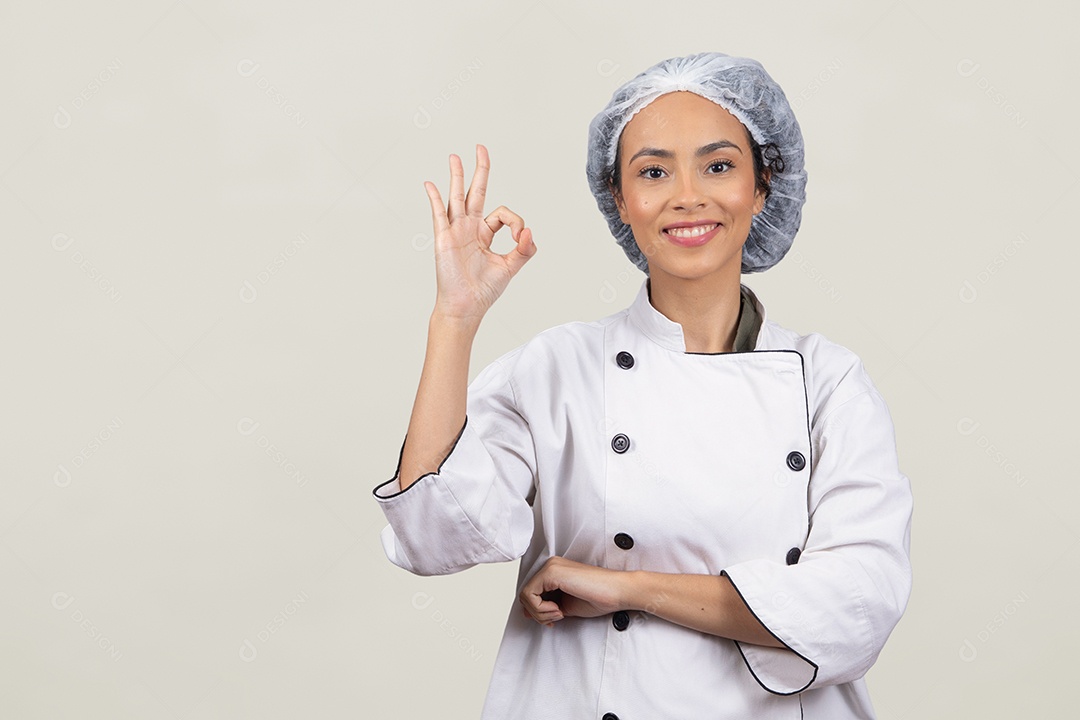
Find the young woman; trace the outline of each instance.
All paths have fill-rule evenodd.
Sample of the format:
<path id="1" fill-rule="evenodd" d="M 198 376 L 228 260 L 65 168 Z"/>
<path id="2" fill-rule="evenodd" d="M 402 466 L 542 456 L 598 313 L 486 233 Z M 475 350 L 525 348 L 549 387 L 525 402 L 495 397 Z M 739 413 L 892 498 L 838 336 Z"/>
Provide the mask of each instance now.
<path id="1" fill-rule="evenodd" d="M 667 718 L 873 718 L 864 678 L 907 605 L 911 584 L 909 544 L 912 503 L 909 480 L 899 471 L 891 416 L 856 354 L 816 333 L 799 335 L 767 318 L 764 305 L 739 276 L 768 269 L 786 254 L 799 227 L 806 183 L 802 132 L 781 89 L 755 60 L 705 53 L 660 62 L 623 85 L 591 125 L 587 171 L 593 193 L 617 241 L 646 276 L 632 305 L 603 319 L 552 327 L 494 361 L 466 386 L 471 343 L 484 314 L 537 249 L 522 218 L 503 206 L 484 216 L 483 205 L 490 164 L 485 147 L 477 146 L 477 168 L 466 196 L 461 159 L 452 154 L 450 196 L 446 209 L 435 185 L 426 183 L 434 219 L 438 290 L 420 385 L 394 477 L 373 490 L 389 522 L 381 536 L 390 561 L 420 575 L 453 573 L 483 562 L 521 560 L 517 585 L 482 718 L 636 720 Z M 503 256 L 489 250 L 493 235 L 509 225 L 517 247 Z"/>

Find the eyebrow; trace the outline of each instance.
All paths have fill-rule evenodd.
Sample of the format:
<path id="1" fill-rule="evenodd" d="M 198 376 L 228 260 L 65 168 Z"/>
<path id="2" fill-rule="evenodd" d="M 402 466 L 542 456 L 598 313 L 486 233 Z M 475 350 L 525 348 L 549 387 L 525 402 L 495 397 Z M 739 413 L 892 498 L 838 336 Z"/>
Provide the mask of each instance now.
<path id="1" fill-rule="evenodd" d="M 696 151 L 696 156 L 700 157 L 724 148 L 733 148 L 742 152 L 742 148 L 730 141 L 726 140 L 721 140 L 704 145 Z M 671 158 L 675 155 L 668 150 L 657 148 L 646 147 L 637 152 L 628 162 L 629 164 L 639 157 L 644 155 L 666 158 Z"/>

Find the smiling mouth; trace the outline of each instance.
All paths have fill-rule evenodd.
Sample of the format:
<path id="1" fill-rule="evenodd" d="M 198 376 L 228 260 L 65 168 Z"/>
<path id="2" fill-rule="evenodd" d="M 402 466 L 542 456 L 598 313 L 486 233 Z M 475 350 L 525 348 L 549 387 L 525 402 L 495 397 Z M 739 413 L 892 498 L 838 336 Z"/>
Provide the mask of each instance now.
<path id="1" fill-rule="evenodd" d="M 684 238 L 692 238 L 701 236 L 706 234 L 717 228 L 720 225 L 716 223 L 709 224 L 690 227 L 668 228 L 662 232 L 675 237 Z"/>

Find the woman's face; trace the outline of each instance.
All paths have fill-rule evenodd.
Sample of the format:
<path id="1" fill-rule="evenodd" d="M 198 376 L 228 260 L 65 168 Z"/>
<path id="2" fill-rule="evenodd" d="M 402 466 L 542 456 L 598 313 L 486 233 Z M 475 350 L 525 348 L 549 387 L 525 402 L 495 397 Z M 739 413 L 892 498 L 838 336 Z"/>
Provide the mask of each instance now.
<path id="1" fill-rule="evenodd" d="M 765 195 L 756 189 L 752 155 L 745 126 L 723 107 L 689 91 L 665 93 L 640 110 L 625 127 L 620 140 L 621 192 L 613 192 L 622 221 L 631 226 L 636 241 L 649 263 L 649 275 L 666 274 L 688 279 L 741 273 L 741 250 L 750 230 L 752 218 L 764 207 Z"/>

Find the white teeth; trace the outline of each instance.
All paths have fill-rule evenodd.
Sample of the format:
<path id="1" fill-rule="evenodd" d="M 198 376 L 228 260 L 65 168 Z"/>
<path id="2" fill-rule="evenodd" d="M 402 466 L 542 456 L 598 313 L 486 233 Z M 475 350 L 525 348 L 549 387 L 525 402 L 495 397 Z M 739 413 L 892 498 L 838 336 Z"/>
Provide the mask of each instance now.
<path id="1" fill-rule="evenodd" d="M 710 232 L 717 227 L 717 224 L 705 225 L 692 227 L 674 228 L 666 230 L 667 233 L 678 237 L 696 237 Z"/>

